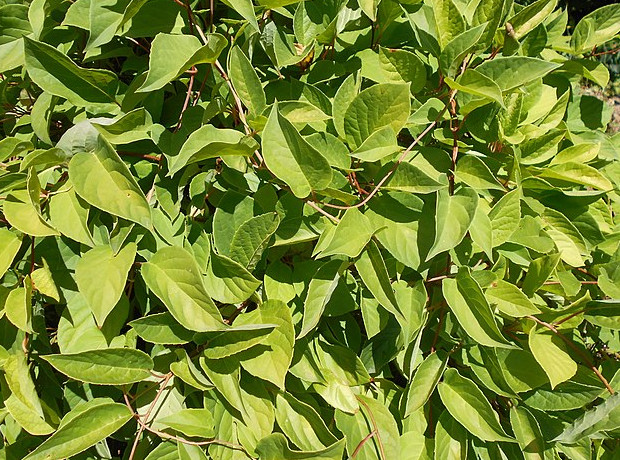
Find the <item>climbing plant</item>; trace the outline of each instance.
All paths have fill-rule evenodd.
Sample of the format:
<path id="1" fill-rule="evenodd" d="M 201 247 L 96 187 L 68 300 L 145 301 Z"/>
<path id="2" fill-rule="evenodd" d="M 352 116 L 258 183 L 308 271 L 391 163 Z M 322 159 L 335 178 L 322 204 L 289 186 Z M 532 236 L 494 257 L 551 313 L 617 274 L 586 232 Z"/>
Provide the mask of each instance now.
<path id="1" fill-rule="evenodd" d="M 0 459 L 159 459 L 361 460 L 428 459 L 612 459 L 620 456 L 620 373 L 620 136 L 606 134 L 612 107 L 579 90 L 584 79 L 605 87 L 610 75 L 596 53 L 620 32 L 620 4 L 605 6 L 586 16 L 567 34 L 567 13 L 553 0 L 539 0 L 525 5 L 508 0 L 149 0 L 0 0 L 0 391 Z"/>

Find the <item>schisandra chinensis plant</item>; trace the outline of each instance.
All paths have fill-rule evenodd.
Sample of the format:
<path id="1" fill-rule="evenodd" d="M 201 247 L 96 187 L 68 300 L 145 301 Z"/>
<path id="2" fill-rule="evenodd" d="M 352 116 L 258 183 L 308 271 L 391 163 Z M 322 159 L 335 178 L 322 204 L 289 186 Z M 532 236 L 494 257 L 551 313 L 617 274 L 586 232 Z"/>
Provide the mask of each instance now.
<path id="1" fill-rule="evenodd" d="M 596 58 L 620 30 L 620 4 L 604 6 L 567 29 L 567 13 L 553 0 L 538 0 L 525 6 L 512 0 L 193 0 L 0 0 L 0 391 L 0 459 L 259 460 L 475 460 L 611 460 L 620 457 L 620 365 L 620 136 L 606 134 L 612 108 L 581 90 L 586 81 L 605 87 L 610 71 Z"/>

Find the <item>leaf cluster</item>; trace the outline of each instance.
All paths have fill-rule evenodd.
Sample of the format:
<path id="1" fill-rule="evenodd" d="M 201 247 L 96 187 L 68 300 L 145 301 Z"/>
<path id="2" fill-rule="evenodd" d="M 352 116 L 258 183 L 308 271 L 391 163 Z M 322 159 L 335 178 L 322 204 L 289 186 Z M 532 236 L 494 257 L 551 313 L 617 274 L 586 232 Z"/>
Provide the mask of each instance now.
<path id="1" fill-rule="evenodd" d="M 620 365 L 620 135 L 606 134 L 612 108 L 579 90 L 584 79 L 605 87 L 610 72 L 594 55 L 620 32 L 620 4 L 605 6 L 586 16 L 567 34 L 567 13 L 553 0 L 538 0 L 525 6 L 512 0 L 79 0 L 0 0 L 0 282 L 0 459 L 124 459 L 323 460 L 610 459 L 620 456 Z"/>

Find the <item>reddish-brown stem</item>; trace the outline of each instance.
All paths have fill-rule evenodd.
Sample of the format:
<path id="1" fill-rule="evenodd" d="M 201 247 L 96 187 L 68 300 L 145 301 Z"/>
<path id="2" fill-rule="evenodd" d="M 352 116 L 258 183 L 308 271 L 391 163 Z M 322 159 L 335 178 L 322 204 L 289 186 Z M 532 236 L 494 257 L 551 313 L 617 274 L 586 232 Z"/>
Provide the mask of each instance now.
<path id="1" fill-rule="evenodd" d="M 341 221 L 337 217 L 330 214 L 315 203 L 315 202 L 309 200 L 305 202 L 307 203 L 307 204 L 318 212 L 322 214 L 327 217 L 335 223 L 339 223 Z"/>
<path id="2" fill-rule="evenodd" d="M 387 460 L 385 454 L 384 447 L 380 435 L 376 421 L 372 412 L 369 406 L 360 398 L 356 396 L 356 398 L 360 404 L 362 404 L 366 410 L 367 413 L 373 427 L 373 431 L 376 432 L 375 436 L 379 450 L 380 460 Z"/>
<path id="3" fill-rule="evenodd" d="M 126 406 L 129 408 L 133 416 L 139 424 L 142 431 L 147 431 L 165 439 L 173 440 L 184 444 L 198 446 L 205 446 L 215 444 L 224 446 L 236 450 L 246 452 L 243 446 L 223 440 L 215 439 L 211 439 L 207 441 L 192 441 L 157 430 L 147 426 L 145 422 L 141 419 L 148 417 L 142 417 L 133 410 L 128 394 L 125 391 L 123 394 Z"/>
<path id="4" fill-rule="evenodd" d="M 136 152 L 118 151 L 119 156 L 129 156 L 141 158 L 150 161 L 158 163 L 160 161 L 160 157 L 159 155 L 155 155 L 143 154 Z"/>
<path id="5" fill-rule="evenodd" d="M 365 198 L 355 205 L 345 206 L 336 205 L 322 202 L 324 206 L 336 209 L 345 210 L 355 208 L 359 208 L 363 206 L 367 203 L 378 193 L 381 188 L 388 180 L 411 151 L 437 124 L 449 106 L 447 104 L 433 122 L 417 137 L 414 140 L 409 146 L 401 155 L 397 160 L 392 167 Z M 456 91 L 451 91 L 451 101 L 456 94 Z"/>
<path id="6" fill-rule="evenodd" d="M 586 310 L 587 309 L 582 309 L 564 318 L 559 321 L 555 322 L 555 327 L 556 327 L 569 320 L 585 312 Z"/>
<path id="7" fill-rule="evenodd" d="M 583 359 L 587 366 L 591 368 L 604 385 L 609 393 L 613 395 L 615 392 L 605 377 L 601 373 L 598 369 L 586 355 L 569 339 L 559 332 L 557 328 L 550 324 L 530 315 L 526 317 L 532 320 L 541 325 L 545 327 L 551 331 L 564 341 L 573 351 Z"/>
<path id="8" fill-rule="evenodd" d="M 451 276 L 449 275 L 440 275 L 426 280 L 425 283 L 432 283 L 440 281 L 447 278 L 451 278 Z"/>
<path id="9" fill-rule="evenodd" d="M 160 397 L 173 375 L 172 373 L 168 373 L 160 385 L 160 388 L 156 394 L 153 400 L 148 408 L 144 418 L 146 422 L 154 409 L 156 403 Z M 128 460 L 133 460 L 135 455 L 136 450 L 141 436 L 144 431 L 147 427 L 146 427 L 145 423 L 139 420 L 140 427 L 136 436 L 129 455 Z M 129 405 L 130 409 L 132 407 Z"/>
<path id="10" fill-rule="evenodd" d="M 210 7 L 209 26 L 209 30 L 212 30 L 214 23 L 214 14 L 215 0 L 210 0 Z"/>
<path id="11" fill-rule="evenodd" d="M 356 457 L 365 444 L 373 437 L 378 433 L 374 430 L 373 430 L 361 440 L 353 452 L 351 456 L 352 459 Z"/>
<path id="12" fill-rule="evenodd" d="M 191 94 L 193 90 L 193 87 L 197 70 L 195 66 L 191 66 L 193 67 L 188 71 L 186 72 L 190 74 L 190 79 L 188 84 L 188 88 L 186 93 L 186 97 L 182 108 L 180 113 L 178 122 L 175 128 L 174 132 L 177 132 L 181 127 L 184 113 L 188 107 L 191 99 Z"/>
<path id="13" fill-rule="evenodd" d="M 211 71 L 211 67 L 208 67 L 204 77 L 201 83 L 201 85 L 197 93 L 193 103 L 192 106 L 196 105 L 200 99 L 203 91 L 206 84 L 206 82 Z"/>
<path id="14" fill-rule="evenodd" d="M 620 52 L 620 46 L 613 48 L 613 49 L 601 52 L 595 52 L 596 50 L 596 46 L 594 49 L 591 53 L 585 56 L 586 58 L 602 56 L 602 55 L 606 55 L 615 54 L 619 52 Z"/>

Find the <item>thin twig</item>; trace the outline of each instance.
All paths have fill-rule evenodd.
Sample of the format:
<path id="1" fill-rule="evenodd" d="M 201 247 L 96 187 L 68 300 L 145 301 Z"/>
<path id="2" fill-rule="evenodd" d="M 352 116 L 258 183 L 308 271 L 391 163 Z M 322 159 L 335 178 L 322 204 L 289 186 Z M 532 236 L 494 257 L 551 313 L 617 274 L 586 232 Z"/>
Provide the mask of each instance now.
<path id="1" fill-rule="evenodd" d="M 387 460 L 385 453 L 383 444 L 380 435 L 377 424 L 370 408 L 362 399 L 357 396 L 356 395 L 356 399 L 363 405 L 366 410 L 371 421 L 373 427 L 373 431 L 376 432 L 375 436 L 379 450 L 380 458 L 382 460 Z"/>
<path id="2" fill-rule="evenodd" d="M 156 394 L 147 411 L 145 416 L 145 420 L 147 421 L 158 400 L 166 387 L 173 374 L 169 373 L 160 384 L 160 388 Z M 145 429 L 147 428 L 145 424 L 140 421 L 140 427 L 136 436 L 129 455 L 128 460 L 133 460 L 140 438 Z"/>
<path id="3" fill-rule="evenodd" d="M 558 329 L 552 325 L 537 318 L 534 316 L 530 315 L 526 317 L 532 320 L 550 330 L 559 337 L 576 353 L 581 357 L 584 361 L 594 372 L 604 385 L 609 393 L 612 395 L 616 393 L 615 392 L 606 379 L 588 357 L 570 340 L 558 331 Z"/>
<path id="4" fill-rule="evenodd" d="M 117 153 L 121 156 L 129 156 L 141 158 L 150 161 L 159 163 L 158 162 L 160 161 L 160 157 L 159 155 L 155 155 L 143 154 L 138 152 L 118 151 Z"/>
<path id="5" fill-rule="evenodd" d="M 317 211 L 330 219 L 337 224 L 341 221 L 337 217 L 330 214 L 326 211 L 321 208 L 314 202 L 309 200 L 305 202 L 310 206 Z"/>
<path id="6" fill-rule="evenodd" d="M 193 90 L 193 87 L 197 70 L 195 66 L 192 66 L 190 70 L 186 72 L 190 74 L 190 79 L 188 84 L 188 88 L 186 93 L 186 97 L 180 113 L 178 122 L 175 128 L 174 132 L 178 132 L 181 127 L 184 114 L 189 105 L 191 98 L 191 94 Z"/>
<path id="7" fill-rule="evenodd" d="M 368 203 L 378 192 L 383 185 L 384 185 L 413 148 L 435 127 L 449 106 L 447 104 L 433 122 L 417 137 L 414 140 L 401 155 L 397 160 L 392 167 L 367 196 L 360 202 L 354 205 L 345 206 L 335 205 L 328 203 L 320 203 L 325 206 L 336 209 L 344 210 L 361 207 Z M 451 93 L 451 100 L 457 92 L 452 90 Z"/>
<path id="8" fill-rule="evenodd" d="M 365 444 L 374 436 L 378 433 L 374 430 L 373 430 L 361 440 L 353 452 L 351 456 L 352 459 L 356 457 Z"/>
<path id="9" fill-rule="evenodd" d="M 564 318 L 559 321 L 555 322 L 555 327 L 556 327 L 569 320 L 585 312 L 586 310 L 587 309 L 582 309 Z"/>
<path id="10" fill-rule="evenodd" d="M 123 394 L 126 406 L 131 410 L 133 416 L 139 424 L 142 431 L 147 431 L 162 438 L 176 441 L 184 444 L 198 446 L 204 446 L 216 444 L 235 450 L 239 450 L 248 453 L 242 445 L 214 438 L 206 441 L 192 441 L 157 430 L 147 426 L 143 418 L 147 419 L 147 416 L 141 416 L 135 412 L 131 404 L 128 394 L 125 391 Z"/>

